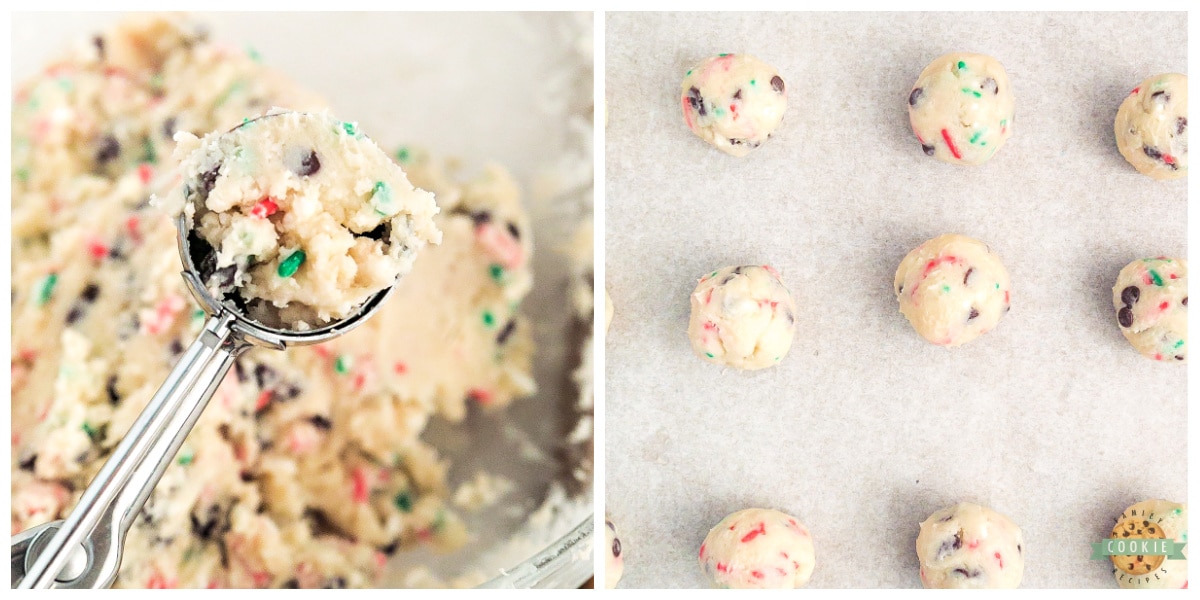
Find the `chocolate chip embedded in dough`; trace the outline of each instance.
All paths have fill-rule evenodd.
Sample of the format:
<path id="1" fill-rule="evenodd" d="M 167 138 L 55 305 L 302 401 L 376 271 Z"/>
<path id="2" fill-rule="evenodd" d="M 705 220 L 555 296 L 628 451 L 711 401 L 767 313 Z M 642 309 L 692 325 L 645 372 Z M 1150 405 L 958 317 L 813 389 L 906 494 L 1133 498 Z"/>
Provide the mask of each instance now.
<path id="1" fill-rule="evenodd" d="M 928 144 L 922 144 L 922 149 L 924 153 L 928 156 L 934 156 L 936 149 L 934 145 Z"/>
<path id="2" fill-rule="evenodd" d="M 989 91 L 995 95 L 999 92 L 997 84 L 994 78 L 988 77 L 981 83 L 980 88 L 985 91 Z"/>
<path id="3" fill-rule="evenodd" d="M 1178 117 L 1176 124 L 1177 134 L 1182 135 L 1186 131 L 1187 125 L 1187 117 Z"/>
<path id="4" fill-rule="evenodd" d="M 911 106 L 915 106 L 920 101 L 924 94 L 924 89 L 919 87 L 913 89 L 910 93 L 908 101 Z"/>
<path id="5" fill-rule="evenodd" d="M 1140 297 L 1140 289 L 1136 286 L 1128 286 L 1121 291 L 1121 300 L 1126 306 L 1130 306 L 1136 303 Z"/>
<path id="6" fill-rule="evenodd" d="M 972 307 L 969 314 L 968 319 L 968 321 L 972 320 L 978 317 L 980 313 L 979 312 L 976 308 Z"/>
<path id="7" fill-rule="evenodd" d="M 1129 306 L 1125 306 L 1118 311 L 1118 319 L 1121 326 L 1127 328 L 1132 326 L 1134 318 L 1132 310 Z"/>
<path id="8" fill-rule="evenodd" d="M 773 76 L 770 82 L 772 87 L 776 92 L 781 93 L 785 92 L 785 85 L 783 79 L 779 75 Z"/>
<path id="9" fill-rule="evenodd" d="M 118 140 L 112 134 L 107 134 L 99 141 L 95 155 L 96 162 L 102 165 L 107 163 L 119 157 L 121 146 Z"/>
<path id="10" fill-rule="evenodd" d="M 704 105 L 703 99 L 697 87 L 689 87 L 688 94 L 688 100 L 693 109 L 701 116 L 706 116 L 707 112 Z"/>

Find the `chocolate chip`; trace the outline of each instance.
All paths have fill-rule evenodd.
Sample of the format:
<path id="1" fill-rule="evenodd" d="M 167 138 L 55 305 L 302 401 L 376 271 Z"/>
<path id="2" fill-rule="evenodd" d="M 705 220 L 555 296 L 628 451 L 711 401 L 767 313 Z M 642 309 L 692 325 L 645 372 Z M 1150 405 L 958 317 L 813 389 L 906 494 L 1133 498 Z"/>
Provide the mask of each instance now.
<path id="1" fill-rule="evenodd" d="M 223 292 L 227 292 L 233 289 L 237 271 L 236 265 L 229 265 L 215 271 L 210 278 L 210 282 L 216 284 L 217 289 Z"/>
<path id="2" fill-rule="evenodd" d="M 332 422 L 326 417 L 322 415 L 315 415 L 310 418 L 312 425 L 318 429 L 329 431 L 332 427 Z"/>
<path id="3" fill-rule="evenodd" d="M 1182 355 L 1176 355 L 1175 358 L 1176 360 L 1181 361 L 1185 359 L 1186 358 Z"/>
<path id="4" fill-rule="evenodd" d="M 942 544 L 940 545 L 936 555 L 938 561 L 944 560 L 948 556 L 962 547 L 962 532 L 961 530 L 955 534 L 954 537 L 944 540 Z"/>
<path id="5" fill-rule="evenodd" d="M 1133 325 L 1133 314 L 1131 309 L 1129 306 L 1125 306 L 1118 311 L 1118 319 L 1121 326 L 1127 328 Z"/>
<path id="6" fill-rule="evenodd" d="M 506 226 L 507 230 L 512 237 L 516 240 L 520 240 L 520 235 L 519 230 L 515 224 L 509 221 Z"/>
<path id="7" fill-rule="evenodd" d="M 110 376 L 106 384 L 106 391 L 110 404 L 117 405 L 120 400 L 120 396 L 116 388 L 117 384 L 117 375 Z"/>
<path id="8" fill-rule="evenodd" d="M 234 371 L 239 383 L 246 380 L 246 372 L 244 367 L 242 361 L 239 360 L 234 362 Z"/>
<path id="9" fill-rule="evenodd" d="M 620 540 L 616 538 L 613 539 L 612 547 L 613 557 L 620 557 L 622 550 Z"/>
<path id="10" fill-rule="evenodd" d="M 740 145 L 744 144 L 744 140 L 733 138 L 729 138 L 728 140 L 731 145 Z"/>
<path id="11" fill-rule="evenodd" d="M 359 234 L 363 237 L 373 240 L 383 242 L 389 241 L 391 236 L 391 225 L 390 221 L 384 221 L 372 230 Z"/>
<path id="12" fill-rule="evenodd" d="M 739 99 L 739 101 L 742 97 L 742 91 L 739 87 L 735 92 L 733 96 L 733 99 Z"/>
<path id="13" fill-rule="evenodd" d="M 742 274 L 743 272 L 744 267 L 740 266 L 735 268 L 732 272 L 733 274 L 738 275 Z"/>
<path id="14" fill-rule="evenodd" d="M 1152 100 L 1160 104 L 1164 104 L 1169 103 L 1171 98 L 1170 94 L 1160 90 L 1151 94 Z"/>
<path id="15" fill-rule="evenodd" d="M 1022 545 L 1018 544 L 1017 547 L 1018 552 L 1019 554 L 1022 553 Z"/>
<path id="16" fill-rule="evenodd" d="M 1121 300 L 1126 306 L 1130 306 L 1134 304 L 1139 300 L 1140 294 L 1140 289 L 1136 286 L 1128 286 L 1121 291 Z"/>
<path id="17" fill-rule="evenodd" d="M 94 302 L 99 293 L 99 286 L 93 283 L 89 283 L 81 292 L 80 298 L 86 302 Z"/>
<path id="18" fill-rule="evenodd" d="M 934 156 L 936 149 L 934 145 L 926 144 L 922 144 L 922 149 L 925 154 L 929 156 Z"/>
<path id="19" fill-rule="evenodd" d="M 240 480 L 246 483 L 249 483 L 255 480 L 254 474 L 249 471 L 244 470 L 239 474 Z"/>
<path id="20" fill-rule="evenodd" d="M 293 383 L 286 382 L 277 386 L 272 395 L 274 400 L 284 402 L 294 399 L 301 394 L 301 388 Z"/>
<path id="21" fill-rule="evenodd" d="M 923 88 L 914 88 L 911 92 L 908 101 L 911 106 L 915 106 L 920 101 L 924 94 Z"/>
<path id="22" fill-rule="evenodd" d="M 175 132 L 176 132 L 177 118 L 173 116 L 164 120 L 161 130 L 164 136 L 168 139 L 172 139 Z"/>
<path id="23" fill-rule="evenodd" d="M 104 40 L 102 36 L 97 35 L 93 37 L 92 41 L 94 46 L 97 50 L 97 54 L 100 59 L 104 61 L 105 55 L 105 44 Z"/>
<path id="24" fill-rule="evenodd" d="M 346 588 L 346 579 L 340 576 L 328 580 L 324 588 L 327 589 L 342 589 Z"/>
<path id="25" fill-rule="evenodd" d="M 998 94 L 998 86 L 994 78 L 988 78 L 984 79 L 980 86 L 982 90 L 989 91 L 995 95 Z"/>
<path id="26" fill-rule="evenodd" d="M 972 307 L 969 314 L 968 319 L 968 321 L 972 320 L 978 317 L 980 313 L 979 312 L 976 308 Z"/>
<path id="27" fill-rule="evenodd" d="M 113 135 L 109 134 L 103 137 L 100 141 L 95 156 L 96 163 L 105 164 L 119 157 L 121 147 L 119 142 Z"/>
<path id="28" fill-rule="evenodd" d="M 299 589 L 299 584 L 297 578 L 293 578 L 286 581 L 282 584 L 282 589 Z"/>
<path id="29" fill-rule="evenodd" d="M 978 577 L 982 574 L 977 570 L 969 571 L 964 568 L 957 568 L 952 571 L 952 573 L 960 576 L 966 578 L 973 578 Z"/>
<path id="30" fill-rule="evenodd" d="M 65 324 L 71 325 L 79 321 L 83 317 L 84 311 L 83 305 L 76 303 L 71 308 L 66 315 L 65 320 Z"/>
<path id="31" fill-rule="evenodd" d="M 34 453 L 29 456 L 21 460 L 18 464 L 20 469 L 33 472 L 36 461 L 38 457 L 38 453 Z"/>
<path id="32" fill-rule="evenodd" d="M 1143 150 L 1145 154 L 1151 158 L 1158 160 L 1162 158 L 1161 152 L 1157 148 L 1149 146 L 1144 146 Z"/>
<path id="33" fill-rule="evenodd" d="M 259 389 L 264 389 L 270 386 L 278 377 L 276 370 L 262 363 L 256 365 L 253 371 L 255 382 Z"/>
<path id="34" fill-rule="evenodd" d="M 963 282 L 964 285 L 969 285 L 969 279 L 975 268 L 971 267 L 970 266 L 964 275 Z"/>
<path id="35" fill-rule="evenodd" d="M 471 217 L 474 224 L 477 226 L 485 224 L 490 223 L 492 219 L 491 213 L 487 211 L 478 211 L 480 212 L 471 213 Z"/>
<path id="36" fill-rule="evenodd" d="M 697 88 L 693 86 L 688 89 L 688 100 L 693 109 L 696 110 L 700 117 L 706 116 L 707 112 L 704 106 L 703 98 Z"/>
<path id="37" fill-rule="evenodd" d="M 496 341 L 498 345 L 504 345 L 515 329 L 516 325 L 516 320 L 510 320 L 504 327 L 497 336 Z"/>
<path id="38" fill-rule="evenodd" d="M 1188 297 L 1184 297 L 1182 301 L 1181 302 L 1183 306 L 1187 306 L 1188 302 Z"/>
<path id="39" fill-rule="evenodd" d="M 785 90 L 785 86 L 784 82 L 780 76 L 776 75 L 777 76 L 773 76 L 770 82 L 773 89 L 778 93 L 783 93 Z"/>
<path id="40" fill-rule="evenodd" d="M 321 164 L 316 151 L 310 150 L 307 154 L 302 156 L 299 161 L 299 164 L 294 166 L 293 171 L 300 176 L 309 176 L 319 171 Z"/>
<path id="41" fill-rule="evenodd" d="M 209 194 L 215 186 L 215 182 L 219 176 L 220 165 L 218 165 L 200 175 L 200 182 L 201 186 L 200 190 L 202 195 L 197 199 L 201 201 L 206 200 Z"/>
<path id="42" fill-rule="evenodd" d="M 208 540 L 220 535 L 229 529 L 228 514 L 220 505 L 213 503 L 199 515 L 194 511 L 190 514 L 191 528 L 194 534 L 202 540 Z"/>
<path id="43" fill-rule="evenodd" d="M 1179 117 L 1176 122 L 1177 130 L 1177 134 L 1182 135 L 1186 131 L 1187 125 L 1187 117 Z"/>
<path id="44" fill-rule="evenodd" d="M 391 556 L 395 554 L 398 549 L 400 544 L 398 540 L 390 543 L 381 547 L 380 546 L 380 551 L 386 555 Z"/>
<path id="45" fill-rule="evenodd" d="M 185 350 L 182 343 L 180 339 L 175 339 L 171 342 L 169 350 L 173 356 L 177 356 L 181 354 Z"/>

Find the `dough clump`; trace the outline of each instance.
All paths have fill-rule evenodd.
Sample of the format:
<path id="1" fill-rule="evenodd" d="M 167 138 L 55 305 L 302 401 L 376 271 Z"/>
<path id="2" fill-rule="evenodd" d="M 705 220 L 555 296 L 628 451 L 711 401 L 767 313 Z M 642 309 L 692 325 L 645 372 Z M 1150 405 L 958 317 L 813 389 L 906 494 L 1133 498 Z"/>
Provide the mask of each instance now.
<path id="1" fill-rule="evenodd" d="M 732 513 L 710 530 L 700 548 L 699 555 L 700 566 L 716 587 L 742 589 L 792 589 L 804 587 L 811 577 L 815 564 L 813 541 L 807 529 L 794 517 L 773 509 L 749 508 Z"/>
<path id="2" fill-rule="evenodd" d="M 775 68 L 749 54 L 722 54 L 707 59 L 688 71 L 682 83 L 681 103 L 685 124 L 699 137 L 724 152 L 734 156 L 744 156 L 767 140 L 782 121 L 787 105 L 787 95 L 784 81 Z"/>
<path id="3" fill-rule="evenodd" d="M 691 313 L 688 332 L 694 352 L 701 358 L 709 362 L 745 370 L 757 370 L 778 364 L 790 349 L 795 333 L 795 303 L 790 293 L 781 281 L 778 272 L 769 265 L 726 266 L 701 278 L 691 297 Z"/>
<path id="4" fill-rule="evenodd" d="M 1136 170 L 1158 180 L 1168 180 L 1186 177 L 1188 161 L 1187 150 L 1187 76 L 1176 73 L 1165 73 L 1148 78 L 1139 84 L 1121 103 L 1114 124 L 1116 143 L 1121 154 Z"/>
<path id="5" fill-rule="evenodd" d="M 1018 588 L 1022 579 L 1024 564 L 1024 544 L 1022 532 L 1009 518 L 988 508 L 970 503 L 961 503 L 936 512 L 920 525 L 920 531 L 916 543 L 916 550 L 920 565 L 920 578 L 926 589 L 978 589 L 982 588 L 1005 589 Z"/>
<path id="6" fill-rule="evenodd" d="M 925 154 L 953 164 L 978 165 L 990 159 L 1012 135 L 1015 115 L 1013 93 L 1006 71 L 996 59 L 982 54 L 950 53 L 937 58 L 922 71 L 909 94 L 908 102 L 911 126 Z"/>

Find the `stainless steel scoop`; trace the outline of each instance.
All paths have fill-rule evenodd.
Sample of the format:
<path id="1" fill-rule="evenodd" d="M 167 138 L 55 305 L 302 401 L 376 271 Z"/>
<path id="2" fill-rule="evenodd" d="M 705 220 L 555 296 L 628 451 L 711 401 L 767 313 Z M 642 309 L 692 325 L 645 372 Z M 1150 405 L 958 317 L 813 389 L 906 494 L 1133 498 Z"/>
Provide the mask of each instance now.
<path id="1" fill-rule="evenodd" d="M 255 345 L 283 351 L 288 345 L 308 345 L 327 341 L 354 329 L 378 310 L 395 288 L 394 284 L 374 295 L 348 317 L 315 329 L 300 331 L 268 327 L 242 314 L 234 302 L 212 296 L 199 275 L 189 247 L 190 224 L 182 212 L 176 220 L 179 250 L 184 269 L 182 275 L 193 296 L 209 316 L 200 337 L 192 343 L 93 480 L 89 484 L 68 518 L 31 528 L 12 538 L 12 588 L 101 588 L 111 586 L 120 566 L 125 534 L 238 355 Z"/>

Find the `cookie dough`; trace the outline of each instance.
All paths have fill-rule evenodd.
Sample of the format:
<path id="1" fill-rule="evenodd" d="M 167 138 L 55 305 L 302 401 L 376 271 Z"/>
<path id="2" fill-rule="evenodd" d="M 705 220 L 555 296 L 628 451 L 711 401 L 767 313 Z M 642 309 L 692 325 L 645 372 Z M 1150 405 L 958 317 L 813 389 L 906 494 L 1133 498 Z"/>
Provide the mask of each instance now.
<path id="1" fill-rule="evenodd" d="M 1187 543 L 1187 506 L 1163 500 L 1147 500 L 1135 504 L 1122 513 L 1111 533 L 1111 539 L 1139 538 L 1158 539 L 1170 539 L 1180 543 Z M 1178 589 L 1188 587 L 1187 560 L 1167 560 L 1165 556 L 1112 556 L 1113 572 L 1119 586 L 1128 589 Z M 1187 557 L 1187 547 L 1183 554 Z"/>
<path id="2" fill-rule="evenodd" d="M 1116 143 L 1121 154 L 1137 171 L 1159 180 L 1179 179 L 1187 176 L 1187 76 L 1176 73 L 1165 73 L 1148 78 L 1133 89 L 1120 105 L 1114 124 Z"/>
<path id="3" fill-rule="evenodd" d="M 1022 579 L 1024 564 L 1022 532 L 1009 518 L 990 509 L 971 503 L 961 503 L 936 512 L 920 525 L 920 532 L 916 541 L 916 550 L 920 565 L 920 576 L 925 588 L 938 589 L 990 588 L 1004 589 L 1018 587 Z"/>
<path id="4" fill-rule="evenodd" d="M 1187 363 L 1187 317 L 1188 309 L 1187 260 L 1158 257 L 1135 260 L 1121 270 L 1113 287 L 1113 304 L 1119 326 L 1126 339 L 1143 355 L 1154 360 Z"/>
<path id="5" fill-rule="evenodd" d="M 405 149 L 394 154 L 413 184 L 436 195 L 442 211 L 433 218 L 443 244 L 427 247 L 389 301 L 361 327 L 334 341 L 280 352 L 253 348 L 239 357 L 129 531 L 117 587 L 365 587 L 405 577 L 389 556 L 424 547 L 451 549 L 467 541 L 462 522 L 447 502 L 447 463 L 420 435 L 434 416 L 460 422 L 471 405 L 493 412 L 533 392 L 531 325 L 519 308 L 531 287 L 531 227 L 513 178 L 494 165 L 466 182 L 420 153 Z M 183 285 L 173 219 L 148 203 L 151 194 L 165 195 L 175 183 L 174 133 L 225 131 L 277 104 L 315 113 L 325 104 L 240 49 L 208 40 L 202 28 L 175 14 L 132 17 L 15 87 L 12 109 L 11 532 L 65 517 L 190 342 L 196 338 L 205 320 Z"/>
<path id="6" fill-rule="evenodd" d="M 748 54 L 721 54 L 707 59 L 688 71 L 682 83 L 681 103 L 685 124 L 699 137 L 724 152 L 734 156 L 744 156 L 767 140 L 780 123 L 787 108 L 787 95 L 784 81 L 775 68 Z"/>
<path id="7" fill-rule="evenodd" d="M 789 291 L 782 283 L 778 272 L 769 265 L 726 266 L 702 277 L 691 295 L 691 313 L 688 330 L 692 348 L 699 357 L 709 362 L 746 370 L 757 370 L 778 364 L 790 349 L 795 333 L 795 304 Z"/>
<path id="8" fill-rule="evenodd" d="M 808 530 L 794 517 L 774 509 L 750 508 L 731 513 L 710 530 L 699 550 L 699 565 L 716 587 L 742 589 L 791 589 L 803 587 L 809 581 L 815 565 L 814 545 Z"/>
<path id="9" fill-rule="evenodd" d="M 340 121 L 325 113 L 306 113 L 272 109 L 259 118 L 249 119 L 229 132 L 210 133 L 201 138 L 187 132 L 175 133 L 175 155 L 183 182 L 162 203 L 171 213 L 182 211 L 192 230 L 189 247 L 200 275 L 213 297 L 230 299 L 251 317 L 269 327 L 301 331 L 346 318 L 370 298 L 410 272 L 416 254 L 428 243 L 440 243 L 441 236 L 432 219 L 438 210 L 432 194 L 412 187 L 402 169 L 352 122 Z"/>
<path id="10" fill-rule="evenodd" d="M 1014 97 L 1005 69 L 996 59 L 985 55 L 959 52 L 947 54 L 936 59 L 921 72 L 908 97 L 910 123 L 924 153 L 953 164 L 978 165 L 987 161 L 999 150 L 1013 133 L 1014 114 Z"/>
<path id="11" fill-rule="evenodd" d="M 981 242 L 959 234 L 944 234 L 922 244 L 910 252 L 901 262 L 895 275 L 894 288 L 901 311 L 920 335 L 932 343 L 943 346 L 957 346 L 973 340 L 994 328 L 1010 308 L 1010 277 L 998 256 Z"/>
<path id="12" fill-rule="evenodd" d="M 624 559 L 623 549 L 615 527 L 611 520 L 606 519 L 605 523 L 607 555 L 605 565 L 605 589 L 614 589 L 623 575 Z"/>

